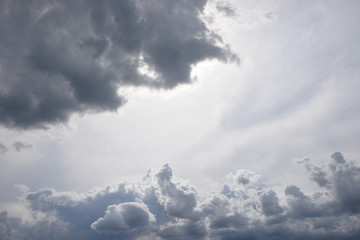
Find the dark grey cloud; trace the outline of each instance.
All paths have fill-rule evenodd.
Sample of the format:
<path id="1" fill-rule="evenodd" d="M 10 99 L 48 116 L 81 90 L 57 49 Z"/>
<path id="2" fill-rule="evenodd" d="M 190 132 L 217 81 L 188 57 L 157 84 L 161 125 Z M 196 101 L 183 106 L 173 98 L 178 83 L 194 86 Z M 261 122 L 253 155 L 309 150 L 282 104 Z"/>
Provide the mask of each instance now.
<path id="1" fill-rule="evenodd" d="M 201 14 L 206 4 L 207 0 L 188 0 L 174 1 L 160 0 L 88 1 L 82 0 L 68 2 L 64 1 L 34 0 L 23 2 L 19 1 L 3 0 L 0 4 L 0 122 L 7 127 L 30 128 L 43 128 L 49 125 L 66 121 L 73 112 L 85 112 L 115 111 L 127 101 L 116 92 L 119 88 L 127 86 L 143 86 L 153 88 L 168 89 L 191 82 L 191 68 L 199 62 L 208 59 L 217 59 L 221 61 L 237 60 L 237 58 L 221 40 L 221 38 L 209 29 L 201 18 Z"/>
<path id="2" fill-rule="evenodd" d="M 340 164 L 342 164 L 346 162 L 346 161 L 343 156 L 340 152 L 336 152 L 332 154 L 331 157 L 335 163 Z"/>
<path id="3" fill-rule="evenodd" d="M 7 147 L 0 142 L 0 153 L 4 153 L 8 150 Z"/>
<path id="4" fill-rule="evenodd" d="M 311 197 L 305 195 L 298 187 L 294 185 L 291 185 L 287 187 L 285 191 L 285 195 L 288 196 L 288 203 L 290 207 L 290 214 L 293 218 L 298 219 L 309 218 L 313 217 L 320 216 L 324 213 L 322 213 L 322 208 L 317 205 L 316 205 L 314 201 L 312 201 Z"/>
<path id="5" fill-rule="evenodd" d="M 336 152 L 331 155 L 332 161 L 328 165 L 328 167 L 317 167 L 312 165 L 307 158 L 304 159 L 298 162 L 304 165 L 307 170 L 310 174 L 311 178 L 322 187 L 329 190 L 335 198 L 336 206 L 341 209 L 339 211 L 343 210 L 355 213 L 360 213 L 360 168 L 354 162 L 350 161 L 346 161 L 343 156 L 340 152 Z M 318 176 L 320 177 L 313 177 Z"/>
<path id="6" fill-rule="evenodd" d="M 30 143 L 26 142 L 17 141 L 13 143 L 13 146 L 15 150 L 19 152 L 23 150 L 30 149 L 34 146 Z"/>
<path id="7" fill-rule="evenodd" d="M 279 204 L 279 200 L 274 191 L 270 190 L 263 192 L 260 198 L 261 203 L 261 207 L 263 212 L 266 216 L 270 216 L 279 214 L 283 212 L 283 210 L 280 206 Z"/>
<path id="8" fill-rule="evenodd" d="M 7 213 L 7 211 L 4 211 L 0 212 L 0 239 L 8 240 L 12 239 L 11 235 L 12 236 L 10 224 L 8 220 Z"/>
<path id="9" fill-rule="evenodd" d="M 222 191 L 199 196 L 195 188 L 173 176 L 172 170 L 167 164 L 158 172 L 150 171 L 134 180 L 94 189 L 85 194 L 73 192 L 58 192 L 52 189 L 44 189 L 33 192 L 25 192 L 21 198 L 34 217 L 31 223 L 21 221 L 17 218 L 9 217 L 6 212 L 0 212 L 0 239 L 149 239 L 289 239 L 358 239 L 360 235 L 359 189 L 360 181 L 360 170 L 355 162 L 347 161 L 340 153 L 336 153 L 337 158 L 344 159 L 340 161 L 333 158 L 327 168 L 315 166 L 309 158 L 298 162 L 304 165 L 313 181 L 317 184 L 317 180 L 311 177 L 312 171 L 326 173 L 327 184 L 322 186 L 322 191 L 307 195 L 298 187 L 294 185 L 287 186 L 284 191 L 285 195 L 279 195 L 270 187 L 262 182 L 255 173 L 244 170 L 237 171 L 233 176 L 233 182 L 223 187 Z M 247 175 L 250 180 L 246 185 L 238 181 L 238 177 Z"/>
<path id="10" fill-rule="evenodd" d="M 322 168 L 312 165 L 309 158 L 303 158 L 303 159 L 296 161 L 300 164 L 304 165 L 304 166 L 309 174 L 310 174 L 311 180 L 315 181 L 320 187 L 325 187 L 329 186 L 329 181 L 327 178 L 327 174 Z"/>

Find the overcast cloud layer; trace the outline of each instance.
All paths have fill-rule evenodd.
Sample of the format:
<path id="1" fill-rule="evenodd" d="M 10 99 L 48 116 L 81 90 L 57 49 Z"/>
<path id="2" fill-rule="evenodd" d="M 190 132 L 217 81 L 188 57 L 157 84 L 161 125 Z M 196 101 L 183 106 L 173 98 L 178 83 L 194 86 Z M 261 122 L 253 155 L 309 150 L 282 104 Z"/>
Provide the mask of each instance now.
<path id="1" fill-rule="evenodd" d="M 279 1 L 227 0 L 117 0 L 36 1 L 0 0 L 0 240 L 40 239 L 250 239 L 360 239 L 360 167 L 358 162 L 360 154 L 360 73 L 359 69 L 360 43 L 360 2 L 356 0 Z M 238 60 L 235 51 L 241 58 L 241 66 L 220 63 Z"/>
<path id="2" fill-rule="evenodd" d="M 20 201 L 29 211 L 32 217 L 23 222 L 20 218 L 8 217 L 6 211 L 0 213 L 0 239 L 8 239 L 63 239 L 358 239 L 360 235 L 360 168 L 356 163 L 345 160 L 341 153 L 335 152 L 326 166 L 314 166 L 309 157 L 297 161 L 304 166 L 312 180 L 321 187 L 320 191 L 306 196 L 299 187 L 289 184 L 280 196 L 255 173 L 247 170 L 240 170 L 229 175 L 232 181 L 224 185 L 221 191 L 199 196 L 195 188 L 184 181 L 175 178 L 169 165 L 164 165 L 160 171 L 149 171 L 136 179 L 92 190 L 85 194 L 73 192 L 59 192 L 53 189 L 43 189 L 32 193 L 24 186 L 17 186 L 24 191 Z"/>
<path id="3" fill-rule="evenodd" d="M 193 65 L 206 59 L 232 60 L 237 59 L 222 42 L 221 37 L 209 30 L 200 17 L 207 0 L 169 1 L 165 0 L 83 1 L 52 1 L 42 0 L 22 1 L 2 0 L 0 6 L 0 122 L 8 127 L 33 128 L 42 128 L 49 124 L 66 121 L 73 112 L 114 111 L 126 102 L 125 98 L 117 93 L 118 89 L 125 86 L 144 86 L 152 88 L 170 89 L 182 84 L 192 82 L 191 69 Z"/>

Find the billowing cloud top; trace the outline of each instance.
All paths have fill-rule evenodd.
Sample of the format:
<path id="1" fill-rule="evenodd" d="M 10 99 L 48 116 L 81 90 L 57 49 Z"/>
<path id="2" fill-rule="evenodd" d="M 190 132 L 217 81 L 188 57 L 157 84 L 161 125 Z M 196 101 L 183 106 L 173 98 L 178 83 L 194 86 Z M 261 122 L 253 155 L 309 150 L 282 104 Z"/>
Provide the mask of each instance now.
<path id="1" fill-rule="evenodd" d="M 206 59 L 230 60 L 236 58 L 222 42 L 220 37 L 208 29 L 201 17 L 202 12 L 206 4 L 207 0 L 185 0 L 177 1 L 157 0 L 91 1 L 53 1 L 43 0 L 17 1 L 5 0 L 0 2 L 0 123 L 8 127 L 31 128 L 42 128 L 49 124 L 66 121 L 73 112 L 115 110 L 126 102 L 125 98 L 118 95 L 117 90 L 123 86 L 142 86 L 169 89 L 181 84 L 191 82 L 191 66 Z"/>
<path id="2" fill-rule="evenodd" d="M 315 166 L 307 157 L 298 162 L 305 166 L 312 180 L 321 186 L 321 190 L 311 195 L 307 195 L 298 187 L 294 185 L 287 186 L 283 194 L 276 193 L 270 186 L 262 182 L 261 177 L 250 171 L 240 170 L 234 175 L 233 182 L 224 186 L 222 191 L 200 196 L 194 187 L 174 177 L 171 168 L 167 165 L 157 172 L 150 171 L 134 181 L 130 181 L 95 189 L 85 194 L 70 192 L 58 192 L 52 189 L 45 189 L 34 192 L 24 192 L 23 203 L 31 212 L 32 220 L 22 221 L 18 218 L 9 217 L 6 211 L 0 213 L 0 239 L 159 239 L 326 239 L 360 239 L 360 168 L 353 162 L 345 160 L 341 153 L 334 153 L 328 167 Z M 327 184 L 315 177 L 320 172 Z M 239 180 L 239 176 L 249 179 L 246 184 Z"/>

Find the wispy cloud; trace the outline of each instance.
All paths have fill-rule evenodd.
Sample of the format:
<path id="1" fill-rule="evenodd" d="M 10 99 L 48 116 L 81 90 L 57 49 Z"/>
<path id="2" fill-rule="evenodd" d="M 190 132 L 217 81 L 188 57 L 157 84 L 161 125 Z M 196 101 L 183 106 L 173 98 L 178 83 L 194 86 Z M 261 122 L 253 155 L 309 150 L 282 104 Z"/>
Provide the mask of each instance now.
<path id="1" fill-rule="evenodd" d="M 1 143 L 0 144 L 0 153 L 4 153 L 8 150 L 6 146 Z"/>
<path id="2" fill-rule="evenodd" d="M 30 143 L 26 142 L 17 141 L 13 143 L 13 146 L 15 150 L 19 152 L 26 149 L 30 149 L 34 146 Z"/>

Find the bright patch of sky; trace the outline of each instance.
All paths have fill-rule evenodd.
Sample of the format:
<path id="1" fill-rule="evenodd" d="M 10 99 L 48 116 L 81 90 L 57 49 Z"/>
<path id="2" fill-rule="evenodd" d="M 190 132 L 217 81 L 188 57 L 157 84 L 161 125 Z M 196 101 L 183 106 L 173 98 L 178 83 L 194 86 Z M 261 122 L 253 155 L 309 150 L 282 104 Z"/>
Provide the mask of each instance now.
<path id="1" fill-rule="evenodd" d="M 137 68 L 144 79 L 132 84 L 122 82 L 117 92 L 127 100 L 117 104 L 117 111 L 97 112 L 106 104 L 115 100 L 99 96 L 99 101 L 105 101 L 98 106 L 85 97 L 76 108 L 65 109 L 66 114 L 73 113 L 69 122 L 50 125 L 49 129 L 20 129 L 28 124 L 11 117 L 13 122 L 1 121 L 4 125 L 0 130 L 0 191 L 8 193 L 0 195 L 0 210 L 7 210 L 9 215 L 20 217 L 24 205 L 15 202 L 20 192 L 16 184 L 26 185 L 33 192 L 46 188 L 56 189 L 57 193 L 36 193 L 29 201 L 34 201 L 43 194 L 49 197 L 65 194 L 69 204 L 82 204 L 87 201 L 83 196 L 68 196 L 61 191 L 86 192 L 92 188 L 130 179 L 136 179 L 150 168 L 159 173 L 151 176 L 151 187 L 157 180 L 161 194 L 157 196 L 167 216 L 185 224 L 173 231 L 181 235 L 187 228 L 186 222 L 210 221 L 209 233 L 221 239 L 221 234 L 216 227 L 216 218 L 202 218 L 211 202 L 197 199 L 187 184 L 194 185 L 201 196 L 220 191 L 229 198 L 232 206 L 240 191 L 254 200 L 259 186 L 267 189 L 259 193 L 262 213 L 272 221 L 281 221 L 280 217 L 300 218 L 300 205 L 307 209 L 316 209 L 320 212 L 325 198 L 313 203 L 304 195 L 325 189 L 335 195 L 331 199 L 342 212 L 345 203 L 355 201 L 354 208 L 343 210 L 352 212 L 359 220 L 359 198 L 339 190 L 340 169 L 347 169 L 352 180 L 358 183 L 359 169 L 351 162 L 360 160 L 360 94 L 359 67 L 360 36 L 358 32 L 360 4 L 356 1 L 208 1 L 201 17 L 208 27 L 217 34 L 212 40 L 219 49 L 209 45 L 207 38 L 201 40 L 206 48 L 198 51 L 205 56 L 194 61 L 195 49 L 183 54 L 190 59 L 175 71 L 187 77 L 186 65 L 192 67 L 191 75 L 182 81 L 164 68 L 173 67 L 151 50 L 151 43 L 142 49 L 149 57 L 140 56 Z M 91 228 L 99 234 L 106 232 L 106 225 L 113 216 L 120 216 L 124 225 L 113 231 L 132 239 L 133 233 L 126 230 L 127 210 L 135 211 L 147 227 L 133 226 L 140 232 L 152 232 L 150 225 L 155 223 L 156 214 L 147 201 L 145 188 L 140 186 L 129 203 L 106 206 L 108 210 L 92 222 Z M 248 188 L 230 185 L 244 172 L 248 174 L 245 180 L 252 182 L 251 176 L 259 177 Z M 347 162 L 334 166 L 325 168 L 334 152 L 342 152 Z M 177 185 L 160 177 L 169 169 L 186 182 Z M 126 66 L 123 70 L 133 74 L 128 54 L 121 60 Z M 182 210 L 176 197 L 195 205 Z M 167 239 L 171 227 L 168 231 L 159 231 L 156 236 Z M 106 45 L 108 40 L 95 42 L 97 51 L 102 51 L 102 43 Z M 71 223 L 60 211 L 56 216 L 65 223 Z M 242 218 L 233 212 L 233 224 L 239 224 Z M 125 46 L 138 48 L 137 42 L 123 42 Z M 111 80 L 115 71 L 112 67 L 107 68 Z M 104 72 L 105 66 L 88 63 Z M 31 210 L 47 212 L 34 205 Z M 301 159 L 308 156 L 315 165 Z M 203 29 L 196 21 L 193 28 Z M 333 162 L 338 160 L 340 155 L 333 155 Z M 321 187 L 320 180 L 330 184 Z M 178 215 L 179 208 L 187 216 Z M 236 61 L 231 54 L 236 54 L 240 60 Z M 147 16 L 158 10 L 151 9 Z M 81 110 L 85 106 L 91 113 Z M 292 199 L 285 202 L 285 196 Z M 106 55 L 110 60 L 115 56 Z M 153 23 L 160 24 L 157 18 Z M 224 225 L 231 228 L 230 222 Z M 61 117 L 51 121 L 58 122 Z"/>

